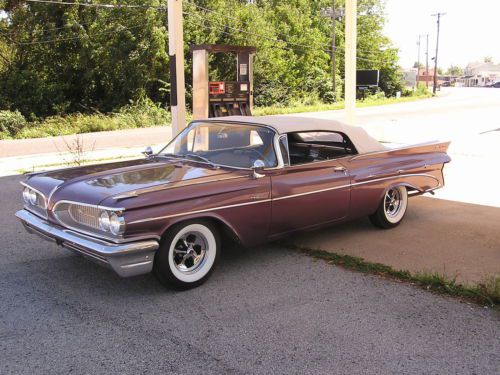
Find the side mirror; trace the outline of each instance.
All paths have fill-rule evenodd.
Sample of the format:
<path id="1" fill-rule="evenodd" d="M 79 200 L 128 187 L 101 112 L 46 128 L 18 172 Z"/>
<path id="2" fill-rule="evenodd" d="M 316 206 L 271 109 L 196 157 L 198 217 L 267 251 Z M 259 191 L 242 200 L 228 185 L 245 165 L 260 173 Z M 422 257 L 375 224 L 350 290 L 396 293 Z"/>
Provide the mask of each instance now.
<path id="1" fill-rule="evenodd" d="M 265 164 L 262 160 L 258 159 L 256 160 L 255 160 L 252 167 L 253 173 L 253 178 L 256 179 L 262 178 L 266 176 L 265 175 L 261 173 L 258 172 L 260 172 L 264 169 L 265 165 Z"/>
<path id="2" fill-rule="evenodd" d="M 151 147 L 149 145 L 143 152 L 142 150 L 142 154 L 146 157 L 148 157 L 152 155 L 153 153 L 153 151 Z"/>

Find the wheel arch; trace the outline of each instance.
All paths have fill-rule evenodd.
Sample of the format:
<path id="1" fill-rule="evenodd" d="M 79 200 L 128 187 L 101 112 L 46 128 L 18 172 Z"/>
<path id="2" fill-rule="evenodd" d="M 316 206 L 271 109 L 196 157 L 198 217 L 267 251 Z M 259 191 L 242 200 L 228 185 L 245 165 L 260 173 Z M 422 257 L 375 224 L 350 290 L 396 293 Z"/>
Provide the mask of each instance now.
<path id="1" fill-rule="evenodd" d="M 163 229 L 161 233 L 162 239 L 166 233 L 174 226 L 186 222 L 200 220 L 208 221 L 215 225 L 219 231 L 221 238 L 222 243 L 226 242 L 243 243 L 240 236 L 235 228 L 223 218 L 218 215 L 211 213 L 205 213 L 202 215 L 191 215 L 183 217 L 179 217 L 174 220 L 168 222 L 168 223 Z"/>

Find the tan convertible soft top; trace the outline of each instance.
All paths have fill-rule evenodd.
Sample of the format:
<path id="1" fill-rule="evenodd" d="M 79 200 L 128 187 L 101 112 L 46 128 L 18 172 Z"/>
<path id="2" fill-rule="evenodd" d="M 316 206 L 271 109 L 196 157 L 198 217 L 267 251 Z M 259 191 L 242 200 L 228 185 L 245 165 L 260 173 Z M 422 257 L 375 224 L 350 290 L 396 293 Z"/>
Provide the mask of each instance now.
<path id="1" fill-rule="evenodd" d="M 296 132 L 321 131 L 334 131 L 346 134 L 352 142 L 359 154 L 386 150 L 386 148 L 376 140 L 369 135 L 363 128 L 356 126 L 351 126 L 336 120 L 332 120 L 312 118 L 292 116 L 262 116 L 258 117 L 234 116 L 217 118 L 217 120 L 231 121 L 267 125 L 272 127 L 280 134 Z"/>

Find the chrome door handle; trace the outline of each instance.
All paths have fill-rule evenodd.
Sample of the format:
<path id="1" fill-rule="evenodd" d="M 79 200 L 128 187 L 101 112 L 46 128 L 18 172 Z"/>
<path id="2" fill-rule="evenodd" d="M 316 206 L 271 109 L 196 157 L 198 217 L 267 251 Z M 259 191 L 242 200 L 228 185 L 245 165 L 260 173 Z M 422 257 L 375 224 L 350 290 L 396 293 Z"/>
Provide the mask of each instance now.
<path id="1" fill-rule="evenodd" d="M 341 166 L 338 166 L 333 168 L 334 172 L 344 172 L 342 173 L 347 174 L 347 169 L 345 167 Z"/>

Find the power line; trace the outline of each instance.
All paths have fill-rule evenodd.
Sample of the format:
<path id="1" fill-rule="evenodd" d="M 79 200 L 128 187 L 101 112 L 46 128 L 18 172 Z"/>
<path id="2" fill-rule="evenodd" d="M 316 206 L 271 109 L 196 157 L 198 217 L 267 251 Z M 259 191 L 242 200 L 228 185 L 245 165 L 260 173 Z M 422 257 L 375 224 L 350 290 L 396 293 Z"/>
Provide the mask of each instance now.
<path id="1" fill-rule="evenodd" d="M 69 5 L 87 7 L 101 8 L 116 9 L 130 8 L 131 9 L 152 9 L 165 11 L 166 7 L 161 7 L 144 5 L 126 4 L 114 4 L 92 3 L 85 3 L 71 2 L 52 0 L 25 0 L 28 2 L 35 3 L 39 3 L 61 5 Z"/>
<path id="2" fill-rule="evenodd" d="M 219 32 L 225 35 L 231 36 L 235 37 L 235 34 L 217 28 L 215 27 L 220 27 L 232 29 L 236 29 L 227 25 L 219 25 L 221 24 L 211 26 L 198 23 L 190 19 L 186 20 L 197 26 L 203 27 L 203 28 Z M 280 45 L 276 45 L 270 48 L 277 48 L 295 51 L 299 48 L 296 47 L 311 49 L 311 47 L 309 46 L 302 45 L 294 47 L 288 47 Z M 275 42 L 281 42 L 287 44 L 294 44 L 289 42 L 282 40 L 272 38 L 261 35 L 258 35 L 263 38 L 269 39 Z M 248 34 L 248 33 L 243 30 L 237 29 L 242 32 Z M 252 33 L 251 33 L 251 35 L 257 35 Z M 328 51 L 323 51 L 326 52 Z"/>
<path id="3" fill-rule="evenodd" d="M 332 51 L 330 50 L 326 50 L 319 48 L 315 48 L 310 45 L 306 45 L 287 41 L 276 37 L 272 37 L 265 35 L 248 31 L 243 29 L 238 28 L 225 24 L 219 24 L 216 26 L 222 27 L 240 32 L 249 35 L 256 36 L 262 38 L 267 39 L 274 42 L 283 43 L 309 49 L 314 49 L 323 51 L 329 53 Z M 196 14 L 183 11 L 183 15 L 202 17 Z M 208 22 L 213 22 L 213 21 L 205 19 L 200 19 Z"/>
<path id="4" fill-rule="evenodd" d="M 81 39 L 85 37 L 89 37 L 89 35 L 82 35 L 78 36 L 65 38 L 57 38 L 41 40 L 37 40 L 28 42 L 16 42 L 14 41 L 15 44 L 20 45 L 31 45 L 51 43 L 55 43 L 63 41 L 67 41 Z M 100 35 L 114 33 L 120 33 L 129 30 L 138 28 L 142 26 L 143 25 L 135 25 L 137 26 L 128 27 L 124 27 L 118 30 L 118 28 L 113 30 L 104 31 L 99 33 Z"/>
<path id="5" fill-rule="evenodd" d="M 221 16 L 226 18 L 229 19 L 237 21 L 241 21 L 241 19 L 210 9 L 199 5 L 193 2 L 187 2 L 190 4 L 201 10 Z M 244 30 L 238 29 L 241 31 L 245 33 L 262 37 L 267 38 L 264 35 L 255 33 L 251 33 Z M 357 50 L 361 52 L 371 53 L 372 51 L 361 50 Z M 308 48 L 312 48 L 312 47 L 308 45 L 308 46 L 297 44 L 295 45 L 304 46 Z M 324 43 L 324 45 L 330 47 L 330 43 L 326 42 L 328 43 Z M 342 48 L 337 46 L 336 45 L 335 50 L 342 49 Z M 292 42 L 282 41 L 286 43 L 292 44 Z M 187 12 L 183 12 L 186 14 L 195 15 Z M 267 29 L 267 31 L 273 32 L 273 30 L 271 30 Z M 211 22 L 210 20 L 204 19 L 205 20 L 209 22 Z M 328 50 L 329 53 L 332 50 Z M 376 60 L 371 60 L 374 61 Z"/>
<path id="6" fill-rule="evenodd" d="M 121 9 L 125 8 L 140 9 L 154 9 L 160 11 L 166 11 L 166 7 L 160 7 L 144 5 L 118 4 L 86 3 L 69 2 L 65 1 L 49 0 L 27 0 L 28 2 L 58 5 L 65 5 L 91 7 L 113 9 Z M 317 48 L 313 46 L 287 41 L 276 37 L 272 37 L 258 33 L 252 32 L 225 24 L 217 24 L 216 26 L 226 29 L 230 29 L 238 32 L 266 39 L 272 41 L 306 49 L 322 51 L 326 53 L 331 53 L 332 49 Z M 240 19 L 227 15 L 199 5 L 192 2 L 190 2 L 193 6 L 206 12 L 212 13 L 230 19 L 240 21 Z M 60 41 L 78 39 L 82 37 L 73 37 L 69 38 L 61 38 L 43 41 L 24 42 L 16 43 L 23 45 L 41 43 L 49 43 L 53 41 Z M 383 63 L 380 61 L 363 57 L 356 57 L 360 60 L 376 63 Z M 183 14 L 187 16 L 192 16 L 201 17 L 201 15 L 184 11 Z M 196 23 L 199 26 L 215 30 L 213 26 L 208 26 Z M 279 48 L 291 50 L 296 50 L 296 48 L 277 46 Z M 46 29 L 46 31 L 51 30 L 56 30 L 66 28 L 62 27 L 60 28 Z M 219 32 L 223 32 L 224 34 L 234 36 L 233 34 L 219 30 Z M 341 48 L 339 47 L 335 47 L 336 52 L 340 52 Z M 213 22 L 212 20 L 202 19 L 202 21 Z"/>
<path id="7" fill-rule="evenodd" d="M 294 45 L 296 47 L 288 47 L 280 45 L 276 45 L 270 48 L 278 48 L 288 50 L 295 51 L 300 48 L 304 49 L 315 50 L 319 50 L 328 53 L 332 52 L 329 50 L 319 49 L 309 45 L 298 44 L 296 43 L 290 42 L 277 38 L 270 37 L 260 34 L 249 32 L 248 31 L 232 27 L 228 25 L 223 25 L 219 24 L 210 26 L 206 25 L 196 22 L 192 19 L 186 18 L 187 21 L 192 23 L 197 26 L 203 27 L 203 28 L 219 32 L 229 36 L 235 36 L 235 34 L 230 32 L 225 31 L 215 28 L 219 27 L 231 29 L 246 34 L 252 35 L 271 40 L 271 41 Z M 357 56 L 356 59 L 374 63 L 381 64 L 383 63 L 383 61 L 370 59 L 365 57 Z M 193 15 L 192 13 L 184 12 L 185 15 Z M 205 19 L 202 21 L 212 22 Z M 343 53 L 340 49 L 338 52 L 342 54 Z"/>
<path id="8" fill-rule="evenodd" d="M 31 33 L 38 32 L 42 32 L 42 33 L 51 31 L 66 30 L 72 29 L 73 27 L 77 27 L 81 30 L 84 26 L 88 26 L 96 21 L 95 19 L 91 21 L 83 23 L 76 22 L 76 20 L 74 24 L 67 24 L 63 26 L 59 27 L 49 28 L 45 28 L 37 29 L 35 28 L 29 31 Z M 7 34 L 3 33 L 5 36 L 10 35 L 15 35 L 15 31 L 12 31 L 8 33 Z M 37 26 L 36 24 L 35 27 Z"/>

